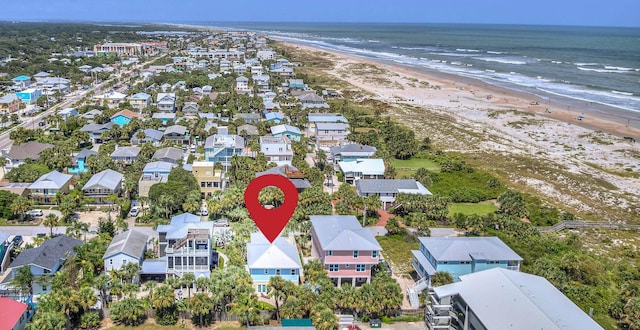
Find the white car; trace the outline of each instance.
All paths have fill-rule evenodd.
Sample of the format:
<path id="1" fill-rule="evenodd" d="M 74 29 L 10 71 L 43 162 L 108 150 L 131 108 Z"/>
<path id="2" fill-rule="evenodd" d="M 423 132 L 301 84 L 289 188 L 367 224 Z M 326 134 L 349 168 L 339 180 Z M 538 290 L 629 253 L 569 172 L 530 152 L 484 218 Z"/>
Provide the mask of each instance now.
<path id="1" fill-rule="evenodd" d="M 200 212 L 201 216 L 208 216 L 208 210 L 205 208 L 201 208 Z"/>
<path id="2" fill-rule="evenodd" d="M 39 217 L 43 216 L 43 211 L 40 209 L 33 209 L 35 210 L 31 210 L 26 213 L 28 216 L 35 217 Z"/>
<path id="3" fill-rule="evenodd" d="M 137 216 L 139 213 L 139 208 L 136 206 L 132 207 L 129 213 L 130 217 L 137 217 Z"/>

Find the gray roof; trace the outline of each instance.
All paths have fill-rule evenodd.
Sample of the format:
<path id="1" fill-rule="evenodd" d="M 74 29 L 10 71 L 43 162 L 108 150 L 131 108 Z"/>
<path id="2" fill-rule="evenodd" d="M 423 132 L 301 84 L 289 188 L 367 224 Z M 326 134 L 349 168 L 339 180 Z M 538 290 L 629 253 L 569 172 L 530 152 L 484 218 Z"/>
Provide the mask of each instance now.
<path id="1" fill-rule="evenodd" d="M 170 223 L 172 225 L 181 225 L 187 223 L 197 223 L 201 221 L 200 217 L 191 213 L 183 213 L 179 215 L 177 215 L 172 217 Z"/>
<path id="2" fill-rule="evenodd" d="M 167 127 L 164 133 L 164 135 L 173 134 L 184 135 L 188 132 L 187 131 L 186 127 L 179 125 L 174 125 Z"/>
<path id="3" fill-rule="evenodd" d="M 43 242 L 43 244 L 35 248 L 23 250 L 10 265 L 9 268 L 19 267 L 25 265 L 33 264 L 45 269 L 51 270 L 55 266 L 59 259 L 66 259 L 66 253 L 74 253 L 73 248 L 82 245 L 82 241 L 63 235 L 49 239 Z"/>
<path id="4" fill-rule="evenodd" d="M 462 276 L 460 282 L 433 288 L 439 298 L 459 295 L 473 312 L 486 329 L 520 329 L 524 330 L 555 329 L 603 329 L 596 322 L 564 295 L 548 281 L 542 277 L 501 268 L 487 270 Z"/>
<path id="5" fill-rule="evenodd" d="M 238 113 L 236 116 L 236 118 L 241 119 L 255 119 L 257 120 L 261 118 L 261 115 L 258 113 Z"/>
<path id="6" fill-rule="evenodd" d="M 273 167 L 261 172 L 256 173 L 256 177 L 268 174 L 276 174 L 287 177 L 285 170 L 287 167 L 291 171 L 296 172 L 299 170 L 293 166 L 289 165 L 282 165 L 280 166 Z M 294 185 L 298 189 L 307 189 L 312 187 L 308 179 L 304 178 L 288 178 Z"/>
<path id="7" fill-rule="evenodd" d="M 87 124 L 83 126 L 80 130 L 82 131 L 89 132 L 89 133 L 94 132 L 108 130 L 112 127 L 113 123 L 111 122 L 107 122 L 109 123 L 101 124 Z"/>
<path id="8" fill-rule="evenodd" d="M 59 189 L 67 183 L 72 177 L 72 175 L 66 174 L 61 173 L 57 171 L 53 171 L 39 177 L 36 181 L 29 186 L 29 189 Z"/>
<path id="9" fill-rule="evenodd" d="M 145 135 L 145 138 L 150 138 L 158 141 L 162 140 L 163 134 L 161 131 L 153 129 L 146 129 L 143 131 Z M 133 135 L 132 139 L 137 139 L 137 133 L 140 131 L 138 131 Z"/>
<path id="10" fill-rule="evenodd" d="M 318 122 L 316 125 L 317 130 L 338 130 L 343 131 L 341 130 L 346 130 L 349 128 L 349 124 L 343 123 L 329 123 Z"/>
<path id="11" fill-rule="evenodd" d="M 166 274 L 167 266 L 167 257 L 162 257 L 157 259 L 147 259 L 143 261 L 140 273 L 143 274 Z"/>
<path id="12" fill-rule="evenodd" d="M 319 122 L 339 122 L 348 123 L 348 121 L 343 115 L 335 113 L 309 113 L 308 116 L 308 120 L 310 123 Z"/>
<path id="13" fill-rule="evenodd" d="M 122 182 L 124 175 L 111 169 L 107 169 L 103 171 L 95 174 L 94 174 L 87 183 L 83 186 L 82 191 L 95 187 L 93 186 L 98 186 L 112 190 L 115 190 L 118 185 Z"/>
<path id="14" fill-rule="evenodd" d="M 139 258 L 143 259 L 147 241 L 148 240 L 148 236 L 140 232 L 133 230 L 128 230 L 114 236 L 105 253 L 102 259 L 106 259 L 115 255 L 122 253 L 134 258 Z"/>
<path id="15" fill-rule="evenodd" d="M 152 115 L 152 118 L 159 119 L 175 119 L 177 114 L 173 113 L 157 112 Z"/>
<path id="16" fill-rule="evenodd" d="M 154 154 L 152 158 L 153 159 L 171 159 L 175 161 L 182 158 L 184 152 L 180 149 L 175 148 L 171 147 L 167 147 L 167 148 L 158 149 Z"/>
<path id="17" fill-rule="evenodd" d="M 373 193 L 397 193 L 409 190 L 414 191 L 421 192 L 424 194 L 432 194 L 421 184 L 413 179 L 362 179 L 357 181 L 356 182 L 356 189 L 360 194 Z"/>
<path id="18" fill-rule="evenodd" d="M 169 172 L 175 167 L 176 167 L 176 164 L 168 162 L 162 161 L 157 161 L 153 162 L 147 163 L 143 169 L 143 172 L 148 172 L 152 171 L 161 170 Z"/>
<path id="19" fill-rule="evenodd" d="M 267 240 L 263 234 L 259 232 L 251 233 L 251 242 L 247 244 L 247 264 L 249 268 L 266 269 L 301 269 L 302 265 L 300 259 L 296 246 L 292 244 L 284 237 L 277 237 L 275 241 L 271 243 Z"/>
<path id="20" fill-rule="evenodd" d="M 74 160 L 81 159 L 85 159 L 92 155 L 98 155 L 98 152 L 88 149 L 82 149 L 74 158 Z"/>
<path id="21" fill-rule="evenodd" d="M 372 234 L 370 230 L 361 227 L 356 217 L 352 216 L 328 215 L 329 216 L 311 215 L 310 219 L 312 223 L 312 227 L 315 232 L 318 239 L 323 250 L 349 251 L 350 250 L 375 251 L 383 250 Z"/>
<path id="22" fill-rule="evenodd" d="M 140 152 L 141 148 L 140 147 L 132 146 L 128 146 L 126 147 L 120 147 L 115 150 L 110 156 L 113 158 L 114 157 L 137 157 Z"/>
<path id="23" fill-rule="evenodd" d="M 13 160 L 17 160 L 32 159 L 37 160 L 41 152 L 45 149 L 53 147 L 53 145 L 51 144 L 35 142 L 36 141 L 31 141 L 21 144 L 13 145 L 7 155 L 7 157 Z"/>
<path id="24" fill-rule="evenodd" d="M 347 154 L 356 156 L 359 155 L 363 155 L 367 154 L 370 155 L 374 154 L 377 150 L 377 148 L 370 146 L 359 144 L 354 143 L 348 144 L 332 147 L 330 151 L 333 156 L 340 154 L 346 155 Z"/>
<path id="25" fill-rule="evenodd" d="M 247 135 L 259 135 L 259 131 L 257 127 L 253 125 L 246 124 L 237 127 L 237 131 L 238 135 L 241 135 L 242 130 L 246 131 Z"/>
<path id="26" fill-rule="evenodd" d="M 517 260 L 521 261 L 524 260 L 497 237 L 454 237 L 450 238 L 432 237 L 420 237 L 419 240 L 437 261 L 462 261 L 483 260 L 504 261 Z"/>

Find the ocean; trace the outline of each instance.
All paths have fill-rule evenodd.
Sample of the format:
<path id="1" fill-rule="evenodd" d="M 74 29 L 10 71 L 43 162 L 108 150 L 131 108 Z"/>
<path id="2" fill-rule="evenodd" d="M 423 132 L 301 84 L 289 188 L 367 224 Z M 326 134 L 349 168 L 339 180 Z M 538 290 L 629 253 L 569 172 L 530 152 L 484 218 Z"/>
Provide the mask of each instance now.
<path id="1" fill-rule="evenodd" d="M 199 25 L 231 29 L 243 29 L 266 33 L 282 40 L 324 48 L 373 59 L 471 77 L 496 85 L 539 95 L 543 100 L 556 95 L 584 101 L 588 103 L 598 103 L 626 110 L 629 117 L 640 119 L 640 28 L 494 25 L 440 24 L 285 23 L 199 23 Z"/>

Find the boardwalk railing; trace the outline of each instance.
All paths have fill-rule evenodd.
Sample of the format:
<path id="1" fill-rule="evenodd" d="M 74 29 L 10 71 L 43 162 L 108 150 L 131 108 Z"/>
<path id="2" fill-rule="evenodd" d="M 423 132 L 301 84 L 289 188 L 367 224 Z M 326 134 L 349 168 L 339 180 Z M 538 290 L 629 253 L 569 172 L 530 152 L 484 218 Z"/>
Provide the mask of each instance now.
<path id="1" fill-rule="evenodd" d="M 537 229 L 541 232 L 556 232 L 568 229 L 598 228 L 604 229 L 627 230 L 635 230 L 640 231 L 640 225 L 634 225 L 618 223 L 603 222 L 581 221 L 562 221 L 557 223 L 552 226 L 538 227 Z"/>

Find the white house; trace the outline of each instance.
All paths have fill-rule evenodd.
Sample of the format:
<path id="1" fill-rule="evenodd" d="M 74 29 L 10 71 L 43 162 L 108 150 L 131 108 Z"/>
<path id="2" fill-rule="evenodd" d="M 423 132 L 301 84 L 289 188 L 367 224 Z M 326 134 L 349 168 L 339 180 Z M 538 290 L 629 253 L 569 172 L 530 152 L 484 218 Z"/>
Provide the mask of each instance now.
<path id="1" fill-rule="evenodd" d="M 385 165 L 383 159 L 358 159 L 355 161 L 342 161 L 338 162 L 339 169 L 343 175 L 345 182 L 352 184 L 361 179 L 384 179 Z"/>
<path id="2" fill-rule="evenodd" d="M 236 87 L 237 91 L 242 92 L 244 92 L 249 91 L 249 87 L 248 82 L 249 82 L 248 78 L 244 77 L 245 76 L 241 76 L 237 78 L 236 79 Z"/>
<path id="3" fill-rule="evenodd" d="M 105 271 L 118 270 L 128 263 L 136 263 L 141 265 L 144 259 L 148 238 L 148 236 L 135 230 L 128 230 L 115 236 L 114 236 L 103 257 L 104 265 Z"/>
<path id="4" fill-rule="evenodd" d="M 293 157 L 293 151 L 291 147 L 291 142 L 289 138 L 285 136 L 280 137 L 268 136 L 261 136 L 260 139 L 260 150 L 266 157 L 268 162 L 275 162 L 278 166 L 285 165 L 291 165 L 291 161 Z"/>

